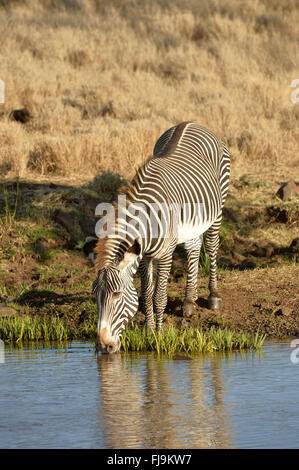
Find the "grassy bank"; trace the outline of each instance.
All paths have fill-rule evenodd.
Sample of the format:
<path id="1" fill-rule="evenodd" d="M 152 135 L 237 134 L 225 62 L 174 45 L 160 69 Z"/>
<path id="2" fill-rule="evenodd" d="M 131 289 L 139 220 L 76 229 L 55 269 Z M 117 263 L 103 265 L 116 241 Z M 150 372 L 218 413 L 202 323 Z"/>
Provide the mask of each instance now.
<path id="1" fill-rule="evenodd" d="M 165 353 L 170 355 L 176 353 L 181 352 L 190 354 L 195 353 L 201 353 L 217 351 L 251 349 L 261 349 L 266 336 L 258 333 L 254 335 L 242 332 L 234 332 L 227 329 L 213 328 L 207 331 L 203 331 L 199 328 L 191 328 L 180 330 L 172 326 L 166 328 L 160 333 L 151 333 L 147 334 L 146 331 L 133 326 L 127 329 L 123 335 L 122 340 L 122 348 L 126 351 L 155 351 L 158 353 Z"/>
<path id="2" fill-rule="evenodd" d="M 126 352 L 131 351 L 154 351 L 158 353 L 165 353 L 169 355 L 180 352 L 191 354 L 194 353 L 232 350 L 255 349 L 261 349 L 266 335 L 255 334 L 255 335 L 242 332 L 237 333 L 226 329 L 223 330 L 214 328 L 204 332 L 199 328 L 190 328 L 183 330 L 170 326 L 165 328 L 162 333 L 151 332 L 147 333 L 145 329 L 141 329 L 136 325 L 129 325 L 122 337 L 121 345 L 121 349 Z M 95 325 L 86 325 L 78 329 L 73 329 L 67 326 L 65 322 L 57 317 L 51 318 L 42 318 L 38 317 L 24 316 L 25 317 L 4 318 L 0 318 L 0 338 L 5 341 L 21 342 L 42 341 L 46 342 L 51 341 L 64 341 L 84 338 L 95 342 L 96 336 L 96 330 Z"/>

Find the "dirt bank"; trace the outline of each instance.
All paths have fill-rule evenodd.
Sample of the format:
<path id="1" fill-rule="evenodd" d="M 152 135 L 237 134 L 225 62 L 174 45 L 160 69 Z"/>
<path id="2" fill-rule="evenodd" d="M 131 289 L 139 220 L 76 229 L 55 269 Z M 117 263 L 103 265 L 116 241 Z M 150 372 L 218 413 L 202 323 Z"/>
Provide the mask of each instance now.
<path id="1" fill-rule="evenodd" d="M 1 243 L 0 252 L 1 265 L 0 274 L 0 316 L 22 315 L 59 316 L 71 328 L 84 332 L 97 321 L 96 306 L 91 294 L 91 286 L 95 276 L 94 267 L 83 251 L 85 237 L 92 234 L 95 222 L 94 208 L 98 200 L 111 200 L 122 180 L 119 176 L 105 173 L 88 183 L 76 187 L 69 184 L 26 182 L 7 182 L 0 196 L 1 219 L 0 232 Z M 189 325 L 201 325 L 204 330 L 214 325 L 234 330 L 255 331 L 276 337 L 299 334 L 299 307 L 298 296 L 299 288 L 298 245 L 298 216 L 296 212 L 296 201 L 283 203 L 273 197 L 276 187 L 263 186 L 264 200 L 259 195 L 260 186 L 248 181 L 244 184 L 244 178 L 232 182 L 231 194 L 227 202 L 225 215 L 221 232 L 221 243 L 218 260 L 219 288 L 223 301 L 220 311 L 207 310 L 208 284 L 208 262 L 204 250 L 202 254 L 199 282 L 199 295 L 197 310 L 191 318 L 184 318 L 182 312 L 185 284 L 185 253 L 180 247 L 176 250 L 168 288 L 169 299 L 164 321 L 183 328 Z M 271 204 L 291 215 L 283 221 L 258 215 Z M 140 324 L 144 324 L 144 316 L 139 312 L 135 320 Z M 256 205 L 251 199 L 254 193 Z M 135 283 L 139 287 L 138 276 Z"/>
<path id="2" fill-rule="evenodd" d="M 184 327 L 189 324 L 194 325 L 200 324 L 205 329 L 213 325 L 239 331 L 259 331 L 270 336 L 279 337 L 299 334 L 299 301 L 298 297 L 299 287 L 299 266 L 286 266 L 234 272 L 224 272 L 219 275 L 219 288 L 222 298 L 222 305 L 220 311 L 212 311 L 207 309 L 208 290 L 206 277 L 199 280 L 199 298 L 197 302 L 197 312 L 189 319 L 183 317 L 180 311 L 184 292 L 184 285 L 174 283 L 171 287 L 171 294 L 176 295 L 173 293 L 178 291 L 181 295 L 170 298 L 167 307 L 167 320 L 169 320 L 175 311 L 175 323 Z"/>

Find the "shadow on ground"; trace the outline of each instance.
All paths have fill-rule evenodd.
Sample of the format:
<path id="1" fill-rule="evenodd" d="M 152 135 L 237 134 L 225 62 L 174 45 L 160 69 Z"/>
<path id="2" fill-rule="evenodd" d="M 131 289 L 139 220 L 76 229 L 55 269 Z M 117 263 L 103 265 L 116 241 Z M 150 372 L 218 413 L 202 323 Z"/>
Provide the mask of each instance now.
<path id="1" fill-rule="evenodd" d="M 30 307 L 36 307 L 41 308 L 49 304 L 60 305 L 79 303 L 90 301 L 92 297 L 91 293 L 60 294 L 58 294 L 52 291 L 44 289 L 44 290 L 33 289 L 19 296 L 14 302 L 20 305 L 26 305 Z"/>

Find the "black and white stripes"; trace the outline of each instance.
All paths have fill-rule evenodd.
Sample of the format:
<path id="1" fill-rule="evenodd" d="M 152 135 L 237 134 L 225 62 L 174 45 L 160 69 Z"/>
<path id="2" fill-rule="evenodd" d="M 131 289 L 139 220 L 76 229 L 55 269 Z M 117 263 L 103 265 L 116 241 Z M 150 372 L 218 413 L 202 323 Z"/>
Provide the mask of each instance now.
<path id="1" fill-rule="evenodd" d="M 140 270 L 143 305 L 148 328 L 161 328 L 163 314 L 167 300 L 167 281 L 171 266 L 173 252 L 177 244 L 184 242 L 188 260 L 186 294 L 184 309 L 186 315 L 191 315 L 197 296 L 197 282 L 199 255 L 202 242 L 202 234 L 205 233 L 205 247 L 210 257 L 209 308 L 218 308 L 221 300 L 217 291 L 216 264 L 216 256 L 219 244 L 218 234 L 222 216 L 222 210 L 228 191 L 230 164 L 229 152 L 223 143 L 208 130 L 192 122 L 186 122 L 173 127 L 165 132 L 158 140 L 154 148 L 154 155 L 140 168 L 127 191 L 127 200 L 123 209 L 117 212 L 115 223 L 116 230 L 114 236 L 106 242 L 104 250 L 98 249 L 102 267 L 94 284 L 99 308 L 99 343 L 104 350 L 116 350 L 119 343 L 119 337 L 127 322 L 137 312 L 136 291 L 133 285 L 133 276 L 139 266 Z M 157 264 L 155 287 L 153 289 L 152 268 L 153 259 Z M 117 294 L 121 300 L 116 301 Z"/>

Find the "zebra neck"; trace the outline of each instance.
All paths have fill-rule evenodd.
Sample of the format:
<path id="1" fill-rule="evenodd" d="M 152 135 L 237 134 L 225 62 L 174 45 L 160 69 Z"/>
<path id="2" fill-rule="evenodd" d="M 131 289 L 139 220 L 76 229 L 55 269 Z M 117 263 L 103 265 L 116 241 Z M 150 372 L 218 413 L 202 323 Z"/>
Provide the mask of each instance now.
<path id="1" fill-rule="evenodd" d="M 121 271 L 125 271 L 129 275 L 134 275 L 138 268 L 142 255 L 141 247 L 139 243 L 136 239 L 119 237 L 115 237 L 107 240 L 106 245 L 106 254 L 104 263 L 104 267 L 113 266 Z"/>

